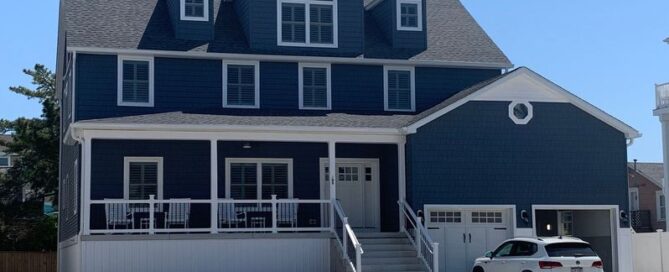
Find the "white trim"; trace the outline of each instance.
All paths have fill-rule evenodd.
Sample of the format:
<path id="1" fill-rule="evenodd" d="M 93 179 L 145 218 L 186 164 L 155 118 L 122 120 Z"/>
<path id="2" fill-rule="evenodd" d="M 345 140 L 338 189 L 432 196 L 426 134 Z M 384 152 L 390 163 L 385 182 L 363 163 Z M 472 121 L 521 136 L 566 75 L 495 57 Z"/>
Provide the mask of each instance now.
<path id="1" fill-rule="evenodd" d="M 415 67 L 411 66 L 384 66 L 384 109 L 385 111 L 400 112 L 414 112 L 416 107 L 415 98 L 416 89 L 415 80 Z M 406 71 L 410 72 L 411 102 L 410 100 L 411 105 L 411 109 L 401 110 L 403 109 L 389 109 L 388 100 L 388 84 L 389 86 L 388 77 L 388 71 Z"/>
<path id="2" fill-rule="evenodd" d="M 211 207 L 217 207 L 218 193 L 218 167 L 218 141 L 214 140 L 210 140 L 210 189 Z M 210 209 L 210 221 L 211 233 L 217 233 L 218 224 L 218 220 L 217 209 Z"/>
<path id="3" fill-rule="evenodd" d="M 630 197 L 628 200 L 629 202 L 628 207 L 629 212 L 636 211 L 640 208 L 639 203 L 640 198 L 639 193 L 639 189 L 636 187 L 629 187 L 628 190 L 628 197 Z M 636 200 L 636 210 L 632 209 L 633 205 L 633 199 L 631 199 L 631 194 L 633 193 L 634 191 L 636 194 L 637 199 Z"/>
<path id="4" fill-rule="evenodd" d="M 74 176 L 73 181 L 74 193 L 75 197 L 74 200 L 75 202 L 73 206 L 73 210 L 72 215 L 76 215 L 79 211 L 78 202 L 76 197 L 79 193 L 79 183 L 80 179 L 79 172 L 79 160 L 77 157 L 74 162 L 74 166 L 73 172 Z"/>
<path id="5" fill-rule="evenodd" d="M 612 258 L 613 272 L 619 272 L 618 265 L 619 267 L 618 257 L 621 250 L 618 244 L 618 235 L 621 231 L 619 216 L 619 205 L 532 205 L 532 223 L 533 235 L 537 237 L 536 214 L 536 210 L 606 210 L 610 211 L 611 237 Z"/>
<path id="6" fill-rule="evenodd" d="M 223 90 L 223 107 L 228 108 L 248 108 L 255 109 L 260 108 L 260 78 L 259 61 L 239 60 L 222 60 L 223 68 L 222 80 Z M 239 65 L 254 66 L 254 74 L 255 100 L 255 104 L 251 106 L 241 105 L 232 105 L 228 104 L 227 97 L 228 88 L 227 77 L 228 76 L 227 72 L 228 65 Z"/>
<path id="7" fill-rule="evenodd" d="M 257 178 L 256 177 L 257 185 L 256 183 L 257 194 L 255 199 L 262 200 L 262 164 L 266 163 L 287 164 L 288 166 L 288 199 L 293 199 L 293 159 L 289 158 L 225 158 L 225 196 L 227 199 L 231 199 L 231 173 L 230 168 L 232 163 L 252 163 L 256 164 Z"/>
<path id="8" fill-rule="evenodd" d="M 324 0 L 277 0 L 277 43 L 278 46 L 296 47 L 332 48 L 338 48 L 338 0 L 322 1 Z M 286 42 L 282 41 L 282 3 L 297 4 L 305 4 L 305 43 L 295 42 Z M 332 6 L 333 18 L 333 44 L 312 43 L 310 37 L 311 26 L 310 11 L 310 4 L 323 5 L 328 5 Z"/>
<path id="9" fill-rule="evenodd" d="M 185 0 L 180 0 L 180 20 L 183 21 L 201 21 L 208 22 L 209 20 L 209 0 L 202 0 L 203 2 L 203 17 L 186 16 L 185 11 Z"/>
<path id="10" fill-rule="evenodd" d="M 396 27 L 398 31 L 423 31 L 423 9 L 422 0 L 396 0 Z M 417 7 L 417 27 L 406 27 L 401 25 L 401 4 L 415 4 Z"/>
<path id="11" fill-rule="evenodd" d="M 304 63 L 300 62 L 298 65 L 298 86 L 299 92 L 299 109 L 304 110 L 332 110 L 332 97 L 331 68 L 331 64 L 327 63 Z M 304 104 L 304 68 L 326 68 L 327 100 L 327 104 L 325 108 L 317 107 L 305 107 Z"/>
<path id="12" fill-rule="evenodd" d="M 533 116 L 533 108 L 532 104 L 527 101 L 514 101 L 509 104 L 508 111 L 509 118 L 516 124 L 519 125 L 525 125 L 529 123 L 532 120 Z M 528 114 L 525 118 L 521 119 L 515 116 L 514 112 L 514 108 L 520 104 L 522 104 L 526 106 L 528 110 Z"/>
<path id="13" fill-rule="evenodd" d="M 664 214 L 660 211 L 662 211 L 661 206 L 660 197 L 663 197 L 663 191 L 661 190 L 657 190 L 656 193 L 656 221 L 659 222 L 664 222 L 667 220 L 666 219 L 661 217 L 661 215 L 665 215 L 662 217 L 666 216 L 666 211 Z M 666 197 L 665 199 L 665 211 L 666 209 Z"/>
<path id="14" fill-rule="evenodd" d="M 147 107 L 154 107 L 154 56 L 135 56 L 119 55 L 117 58 L 117 106 Z M 123 102 L 123 61 L 145 61 L 149 63 L 149 96 L 148 94 L 149 101 L 145 103 L 133 102 Z"/>
<path id="15" fill-rule="evenodd" d="M 77 56 L 77 52 L 75 51 L 71 53 L 73 53 L 72 64 L 72 69 L 71 73 L 72 73 L 70 85 L 71 84 L 72 87 L 71 100 L 71 121 L 69 122 L 74 122 L 76 119 L 76 110 L 75 112 L 76 106 L 75 104 L 76 102 L 75 98 L 76 94 L 76 72 Z"/>
<path id="16" fill-rule="evenodd" d="M 77 51 L 82 54 L 125 55 L 148 55 L 158 57 L 183 58 L 196 59 L 219 59 L 241 60 L 256 59 L 260 61 L 275 62 L 325 62 L 335 64 L 351 64 L 374 65 L 405 65 L 431 67 L 470 68 L 495 69 L 504 69 L 511 68 L 514 66 L 508 63 L 488 62 L 448 61 L 428 60 L 412 60 L 390 59 L 381 59 L 350 57 L 295 56 L 285 55 L 251 54 L 223 53 L 192 51 L 185 52 L 181 51 L 152 50 L 136 49 L 122 49 L 110 48 L 88 47 L 68 47 L 68 52 Z"/>
<path id="17" fill-rule="evenodd" d="M 124 157 L 124 199 L 129 199 L 129 167 L 130 163 L 137 162 L 150 162 L 157 163 L 157 194 L 156 199 L 163 199 L 163 157 Z"/>
<path id="18" fill-rule="evenodd" d="M 525 67 L 521 67 L 500 79 L 442 109 L 441 109 L 406 127 L 407 133 L 415 133 L 417 129 L 449 112 L 470 101 L 475 100 L 483 94 L 494 90 L 501 85 L 520 77 L 524 77 L 548 88 L 556 94 L 564 99 L 565 103 L 570 103 L 618 130 L 624 133 L 627 138 L 631 139 L 641 137 L 641 133 L 630 126 L 585 101 L 531 70 Z"/>

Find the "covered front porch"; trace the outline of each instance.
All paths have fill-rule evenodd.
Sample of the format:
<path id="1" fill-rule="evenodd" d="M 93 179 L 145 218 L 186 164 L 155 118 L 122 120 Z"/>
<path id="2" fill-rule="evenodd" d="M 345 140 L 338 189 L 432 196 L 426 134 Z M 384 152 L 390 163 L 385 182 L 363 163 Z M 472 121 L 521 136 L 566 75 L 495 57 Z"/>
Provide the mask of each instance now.
<path id="1" fill-rule="evenodd" d="M 400 213 L 397 202 L 404 198 L 404 137 L 399 135 L 343 135 L 336 133 L 272 132 L 204 132 L 82 129 L 79 133 L 83 148 L 82 181 L 82 214 L 81 227 L 83 235 L 114 234 L 177 234 L 259 232 L 271 233 L 286 232 L 333 232 L 347 224 L 355 231 L 373 231 L 396 232 L 400 227 Z M 336 175 L 330 176 L 329 169 L 336 169 Z"/>

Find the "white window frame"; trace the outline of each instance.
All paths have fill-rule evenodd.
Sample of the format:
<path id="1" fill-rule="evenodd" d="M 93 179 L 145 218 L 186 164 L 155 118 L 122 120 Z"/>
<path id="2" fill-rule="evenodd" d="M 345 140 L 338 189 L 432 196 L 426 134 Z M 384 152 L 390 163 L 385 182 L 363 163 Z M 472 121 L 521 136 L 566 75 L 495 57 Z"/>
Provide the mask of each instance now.
<path id="1" fill-rule="evenodd" d="M 331 72 L 331 64 L 317 63 L 299 63 L 298 67 L 299 93 L 299 109 L 304 110 L 332 110 L 332 103 Z M 304 80 L 304 68 L 326 68 L 327 94 L 327 103 L 326 107 L 304 107 Z"/>
<path id="2" fill-rule="evenodd" d="M 411 66 L 384 66 L 384 110 L 394 112 L 414 112 L 416 107 L 416 98 L 415 100 L 416 92 L 415 71 L 415 67 Z M 406 71 L 410 72 L 411 102 L 411 109 L 390 109 L 389 106 L 388 95 L 389 79 L 388 75 L 389 71 Z"/>
<path id="3" fill-rule="evenodd" d="M 225 197 L 229 199 L 231 198 L 231 164 L 236 163 L 255 163 L 256 165 L 257 176 L 256 193 L 256 200 L 262 199 L 262 164 L 267 163 L 273 163 L 288 164 L 288 199 L 293 199 L 293 159 L 285 158 L 225 158 Z"/>
<path id="4" fill-rule="evenodd" d="M 0 152 L 0 157 L 7 157 L 8 164 L 6 166 L 2 165 L 0 165 L 0 168 L 11 168 L 12 166 L 12 160 L 11 155 L 6 153 Z"/>
<path id="5" fill-rule="evenodd" d="M 154 56 L 124 56 L 120 55 L 116 58 L 118 59 L 117 66 L 117 105 L 120 106 L 143 107 L 154 107 L 154 82 L 155 84 L 154 75 Z M 145 61 L 149 63 L 149 101 L 145 103 L 141 102 L 127 102 L 123 101 L 123 61 Z"/>
<path id="6" fill-rule="evenodd" d="M 311 0 L 277 0 L 277 44 L 280 46 L 305 47 L 328 48 L 338 48 L 338 0 L 327 1 Z M 282 41 L 282 6 L 284 3 L 297 4 L 305 4 L 305 42 L 286 42 Z M 312 43 L 310 39 L 311 22 L 310 13 L 310 4 L 319 5 L 328 5 L 332 6 L 333 16 L 333 44 Z"/>
<path id="7" fill-rule="evenodd" d="M 509 104 L 508 111 L 508 115 L 509 117 L 515 124 L 520 125 L 525 125 L 529 123 L 532 120 L 533 116 L 533 108 L 532 104 L 528 101 L 514 101 Z M 520 104 L 524 104 L 527 108 L 528 110 L 528 114 L 525 118 L 521 119 L 520 119 L 515 116 L 514 111 L 515 106 Z"/>
<path id="8" fill-rule="evenodd" d="M 209 0 L 203 0 L 203 6 L 204 10 L 203 13 L 203 17 L 186 16 L 186 11 L 185 9 L 186 5 L 186 0 L 180 0 L 180 20 L 185 21 L 209 21 Z"/>
<path id="9" fill-rule="evenodd" d="M 222 74 L 223 82 L 223 107 L 228 108 L 246 108 L 255 109 L 260 108 L 260 78 L 259 61 L 232 60 L 223 60 L 223 76 Z M 255 100 L 255 104 L 251 106 L 239 105 L 229 105 L 227 96 L 228 92 L 228 65 L 241 65 L 254 66 L 254 76 Z"/>
<path id="10" fill-rule="evenodd" d="M 396 5 L 396 20 L 397 30 L 402 31 L 423 31 L 423 17 L 422 4 L 422 0 L 397 0 Z M 417 27 L 407 27 L 401 25 L 401 4 L 417 4 Z"/>
<path id="11" fill-rule="evenodd" d="M 124 157 L 124 199 L 129 200 L 129 169 L 130 163 L 137 162 L 141 163 L 144 162 L 150 162 L 157 163 L 157 192 L 156 199 L 163 199 L 163 157 Z"/>
<path id="12" fill-rule="evenodd" d="M 656 212 L 657 222 L 662 222 L 666 221 L 666 218 L 661 218 L 666 216 L 666 214 L 662 212 L 662 208 L 660 200 L 660 197 L 664 196 L 662 191 L 656 191 Z M 666 210 L 666 196 L 665 198 L 665 212 Z"/>

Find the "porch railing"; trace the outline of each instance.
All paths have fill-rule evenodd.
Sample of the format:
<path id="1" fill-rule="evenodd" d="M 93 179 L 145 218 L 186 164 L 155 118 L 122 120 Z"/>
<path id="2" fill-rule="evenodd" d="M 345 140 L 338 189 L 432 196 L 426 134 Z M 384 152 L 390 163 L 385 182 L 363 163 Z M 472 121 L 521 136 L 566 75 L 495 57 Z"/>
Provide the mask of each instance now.
<path id="1" fill-rule="evenodd" d="M 412 208 L 404 201 L 398 201 L 399 208 L 403 215 L 404 221 L 401 225 L 401 232 L 405 233 L 416 250 L 418 258 L 424 263 L 428 270 L 434 272 L 439 270 L 439 254 L 438 249 L 439 251 L 438 243 L 434 242 L 433 241 L 423 223 L 421 217 L 416 216 Z"/>
<path id="2" fill-rule="evenodd" d="M 342 253 L 343 258 L 348 270 L 358 272 L 362 271 L 362 255 L 364 252 L 361 245 L 348 221 L 343 209 L 338 201 L 334 201 L 335 222 L 333 230 L 335 236 Z"/>
<path id="3" fill-rule="evenodd" d="M 659 109 L 665 108 L 669 107 L 669 83 L 664 83 L 666 84 L 662 84 L 656 85 L 656 108 Z"/>
<path id="4" fill-rule="evenodd" d="M 216 200 L 204 199 L 156 199 L 152 196 L 146 200 L 131 200 L 115 199 L 91 200 L 90 219 L 90 234 L 148 234 L 171 233 L 215 233 L 238 232 L 328 232 L 332 230 L 330 222 L 331 200 L 278 199 L 273 195 L 271 199 L 259 200 L 220 199 Z"/>

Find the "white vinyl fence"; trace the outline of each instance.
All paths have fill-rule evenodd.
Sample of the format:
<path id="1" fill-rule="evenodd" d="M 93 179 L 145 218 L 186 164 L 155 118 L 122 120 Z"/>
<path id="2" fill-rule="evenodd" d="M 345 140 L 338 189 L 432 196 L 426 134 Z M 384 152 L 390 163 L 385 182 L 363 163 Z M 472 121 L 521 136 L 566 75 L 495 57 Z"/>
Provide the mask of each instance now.
<path id="1" fill-rule="evenodd" d="M 632 247 L 634 271 L 637 272 L 669 272 L 669 233 L 665 232 L 658 232 L 654 233 L 632 233 Z"/>

